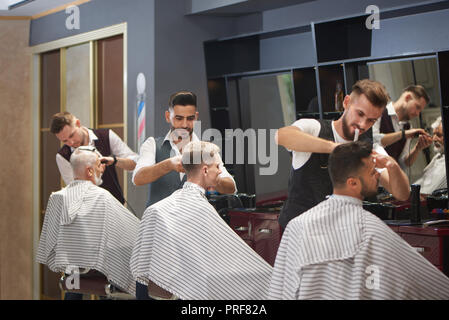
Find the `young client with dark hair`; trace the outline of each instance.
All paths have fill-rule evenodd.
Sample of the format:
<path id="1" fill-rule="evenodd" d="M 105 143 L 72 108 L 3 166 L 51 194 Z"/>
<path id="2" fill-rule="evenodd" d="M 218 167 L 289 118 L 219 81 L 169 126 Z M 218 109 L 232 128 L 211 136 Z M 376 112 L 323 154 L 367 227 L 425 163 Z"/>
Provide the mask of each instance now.
<path id="1" fill-rule="evenodd" d="M 388 171 L 397 169 L 397 163 L 390 157 L 381 156 L 372 152 L 370 143 L 362 142 L 353 142 L 336 146 L 329 158 L 329 172 L 333 185 L 333 194 L 326 200 L 290 221 L 283 235 L 276 259 L 268 297 L 274 299 L 449 299 L 449 279 L 376 216 L 363 209 L 362 202 L 365 197 L 376 193 L 380 175 L 377 169 L 381 168 Z"/>

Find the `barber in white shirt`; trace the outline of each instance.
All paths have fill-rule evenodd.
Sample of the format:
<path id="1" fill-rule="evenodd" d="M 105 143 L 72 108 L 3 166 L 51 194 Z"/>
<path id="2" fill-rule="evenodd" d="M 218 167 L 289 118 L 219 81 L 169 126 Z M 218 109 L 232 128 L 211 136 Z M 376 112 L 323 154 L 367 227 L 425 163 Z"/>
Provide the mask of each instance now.
<path id="1" fill-rule="evenodd" d="M 67 185 L 74 181 L 73 173 L 70 163 L 70 157 L 75 148 L 82 146 L 94 146 L 102 155 L 101 160 L 106 166 L 102 187 L 109 191 L 123 204 L 124 200 L 121 188 L 119 184 L 115 166 L 127 170 L 134 170 L 138 155 L 131 150 L 120 138 L 116 133 L 109 129 L 90 129 L 82 126 L 80 120 L 68 112 L 61 112 L 52 116 L 50 131 L 56 135 L 56 137 L 65 144 L 58 152 L 56 156 L 57 165 L 64 181 Z"/>
<path id="2" fill-rule="evenodd" d="M 138 186 L 150 184 L 149 196 L 147 207 L 170 195 L 176 190 L 181 188 L 186 179 L 184 170 L 181 161 L 181 155 L 182 149 L 188 142 L 199 140 L 193 131 L 193 123 L 198 119 L 197 104 L 197 99 L 194 93 L 187 91 L 182 91 L 172 94 L 169 100 L 169 108 L 165 113 L 165 119 L 170 125 L 170 130 L 164 138 L 160 137 L 158 138 L 150 137 L 141 145 L 139 159 L 133 173 L 132 182 Z M 221 172 L 216 189 L 219 193 L 228 194 L 236 193 L 237 188 L 234 180 L 221 163 L 220 166 Z"/>

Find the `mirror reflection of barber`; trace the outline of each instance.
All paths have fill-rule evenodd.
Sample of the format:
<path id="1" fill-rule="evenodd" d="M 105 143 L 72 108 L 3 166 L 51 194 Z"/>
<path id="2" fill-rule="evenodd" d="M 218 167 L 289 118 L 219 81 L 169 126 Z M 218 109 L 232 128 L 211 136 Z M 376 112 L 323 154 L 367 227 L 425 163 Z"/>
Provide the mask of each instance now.
<path id="1" fill-rule="evenodd" d="M 382 115 L 376 122 L 373 127 L 373 134 L 374 142 L 382 145 L 390 156 L 392 156 L 400 164 L 402 168 L 409 167 L 415 162 L 420 152 L 432 144 L 432 138 L 423 128 L 410 128 L 409 121 L 419 116 L 420 114 L 428 104 L 430 100 L 428 95 L 423 87 L 419 85 L 412 85 L 405 88 L 397 101 L 390 101 L 387 106 Z M 419 139 L 412 149 L 410 145 L 413 138 Z"/>

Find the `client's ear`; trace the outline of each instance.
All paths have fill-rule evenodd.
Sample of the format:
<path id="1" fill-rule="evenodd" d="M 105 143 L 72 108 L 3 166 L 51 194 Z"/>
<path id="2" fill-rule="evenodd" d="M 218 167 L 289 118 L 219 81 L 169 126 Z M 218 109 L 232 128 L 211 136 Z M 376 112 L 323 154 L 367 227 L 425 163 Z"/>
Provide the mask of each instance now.
<path id="1" fill-rule="evenodd" d="M 358 186 L 359 182 L 359 180 L 357 178 L 351 177 L 347 179 L 346 183 L 348 187 L 353 188 Z"/>

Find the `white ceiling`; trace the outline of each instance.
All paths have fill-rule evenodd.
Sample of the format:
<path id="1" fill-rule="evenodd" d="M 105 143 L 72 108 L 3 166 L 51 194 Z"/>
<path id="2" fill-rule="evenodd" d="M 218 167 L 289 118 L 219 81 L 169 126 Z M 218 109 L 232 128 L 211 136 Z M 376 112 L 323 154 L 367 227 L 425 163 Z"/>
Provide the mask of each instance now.
<path id="1" fill-rule="evenodd" d="M 0 16 L 33 16 L 38 14 L 58 7 L 66 4 L 74 2 L 74 0 L 35 0 L 18 7 L 11 10 L 0 10 Z M 6 3 L 10 2 L 7 0 L 0 0 L 0 4 Z M 0 8 L 5 6 L 1 5 Z"/>

